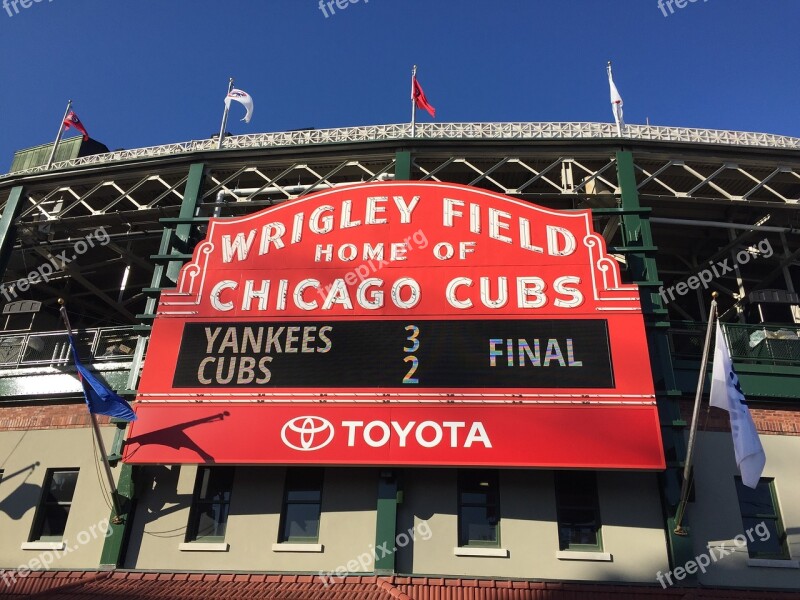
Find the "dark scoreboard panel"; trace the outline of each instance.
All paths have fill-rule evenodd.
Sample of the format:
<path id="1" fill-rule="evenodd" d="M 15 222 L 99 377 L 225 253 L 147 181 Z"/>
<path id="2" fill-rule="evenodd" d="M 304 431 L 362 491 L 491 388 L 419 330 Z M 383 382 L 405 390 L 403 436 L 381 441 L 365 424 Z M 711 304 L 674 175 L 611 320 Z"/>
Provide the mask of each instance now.
<path id="1" fill-rule="evenodd" d="M 185 325 L 173 383 L 175 388 L 306 388 L 321 391 L 338 388 L 404 388 L 410 390 L 429 388 L 612 388 L 614 384 L 607 321 L 602 319 L 528 320 L 446 320 L 279 321 L 240 323 L 189 323 Z"/>

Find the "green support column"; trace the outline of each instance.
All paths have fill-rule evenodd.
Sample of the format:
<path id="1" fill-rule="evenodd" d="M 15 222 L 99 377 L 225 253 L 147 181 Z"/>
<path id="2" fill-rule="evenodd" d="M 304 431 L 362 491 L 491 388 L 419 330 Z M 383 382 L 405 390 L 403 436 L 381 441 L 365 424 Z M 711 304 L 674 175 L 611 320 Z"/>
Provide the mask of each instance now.
<path id="1" fill-rule="evenodd" d="M 6 268 L 16 239 L 16 228 L 14 222 L 21 209 L 24 191 L 22 186 L 12 188 L 11 192 L 0 217 L 0 277 L 4 274 Z"/>
<path id="2" fill-rule="evenodd" d="M 198 206 L 202 201 L 205 165 L 201 163 L 196 163 L 191 165 L 179 214 L 179 219 L 190 219 L 195 217 Z M 176 225 L 173 244 L 177 253 L 185 253 L 189 252 L 188 243 L 194 225 L 189 223 Z M 176 283 L 183 261 L 174 261 L 169 263 L 166 274 L 168 279 Z"/>
<path id="3" fill-rule="evenodd" d="M 179 213 L 179 219 L 188 220 L 193 218 L 202 199 L 205 165 L 201 163 L 195 163 L 190 166 L 189 173 Z M 193 225 L 189 223 L 182 223 L 175 226 L 174 232 L 170 226 L 164 228 L 158 254 L 162 256 L 170 254 L 179 254 L 188 252 L 188 243 L 192 230 Z M 155 264 L 154 269 L 151 288 L 159 289 L 165 286 L 166 280 L 176 284 L 179 272 L 183 265 L 183 259 L 177 259 L 166 264 Z M 151 296 L 146 303 L 145 315 L 154 315 L 157 307 L 157 298 Z"/>
<path id="4" fill-rule="evenodd" d="M 395 161 L 395 180 L 411 180 L 411 165 L 412 159 L 410 151 L 397 151 Z"/>
<path id="5" fill-rule="evenodd" d="M 668 312 L 664 307 L 657 289 L 661 284 L 658 277 L 652 233 L 647 213 L 640 205 L 632 153 L 628 151 L 621 151 L 616 154 L 617 169 L 623 210 L 622 223 L 623 244 L 627 249 L 628 267 L 635 282 L 639 284 L 646 327 L 667 468 L 660 476 L 662 497 L 671 564 L 675 566 L 684 564 L 694 557 L 691 538 L 674 535 L 674 515 L 679 498 L 681 474 L 686 451 L 683 433 L 685 423 L 681 420 L 678 399 L 680 395 L 675 382 L 670 349 L 666 331 L 669 325 L 667 317 Z M 636 252 L 635 247 L 642 247 L 641 252 Z"/>
<path id="6" fill-rule="evenodd" d="M 374 573 L 382 575 L 393 574 L 395 571 L 396 535 L 398 484 L 395 472 L 382 472 L 379 479 L 376 518 L 376 539 L 375 544 L 376 558 L 374 566 Z"/>
<path id="7" fill-rule="evenodd" d="M 378 492 L 376 512 L 376 532 L 375 547 L 376 557 L 374 565 L 374 574 L 383 575 L 394 574 L 395 570 L 397 512 L 398 500 L 398 490 L 397 473 L 393 471 L 387 471 L 380 474 L 378 485 Z M 395 157 L 395 181 L 406 181 L 411 179 L 411 151 L 397 150 Z"/>
<path id="8" fill-rule="evenodd" d="M 158 255 L 185 254 L 189 251 L 189 241 L 194 225 L 189 221 L 195 217 L 197 208 L 202 200 L 205 166 L 201 163 L 191 164 L 178 219 L 183 221 L 176 225 L 174 231 L 170 226 L 165 226 Z M 122 464 L 117 485 L 119 498 L 123 513 L 121 523 L 111 525 L 105 541 L 100 564 L 101 568 L 112 568 L 119 567 L 124 559 L 125 547 L 130 530 L 132 515 L 134 484 L 134 468 L 128 464 Z M 165 265 L 156 263 L 152 281 L 152 288 L 162 288 L 167 280 L 176 283 L 184 258 L 180 256 Z M 112 448 L 112 455 L 116 460 L 121 456 L 123 443 L 118 435 Z M 150 297 L 147 302 L 145 315 L 154 315 L 157 307 L 157 297 Z M 141 337 L 139 343 L 145 343 Z"/>
<path id="9" fill-rule="evenodd" d="M 100 561 L 100 569 L 106 569 L 120 567 L 124 557 L 124 552 L 132 518 L 132 508 L 134 494 L 133 473 L 133 467 L 129 464 L 122 463 L 117 484 L 119 503 L 124 514 L 120 523 L 110 522 L 103 548 Z M 115 517 L 112 511 L 111 518 Z"/>

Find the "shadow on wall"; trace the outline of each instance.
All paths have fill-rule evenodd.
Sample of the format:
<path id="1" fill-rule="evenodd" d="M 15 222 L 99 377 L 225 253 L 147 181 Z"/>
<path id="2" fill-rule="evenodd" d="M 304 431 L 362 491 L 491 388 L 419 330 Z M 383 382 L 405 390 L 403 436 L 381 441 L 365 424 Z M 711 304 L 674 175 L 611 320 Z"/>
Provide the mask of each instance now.
<path id="1" fill-rule="evenodd" d="M 185 511 L 191 506 L 192 494 L 178 494 L 178 481 L 180 473 L 180 466 L 141 466 L 135 480 L 136 491 L 135 495 L 137 499 L 125 560 L 126 565 L 136 565 L 144 537 L 173 538 L 183 541 L 186 535 L 187 523 L 184 519 L 177 528 L 170 529 L 161 529 L 158 524 L 148 529 L 148 524 L 157 523 L 161 519 L 179 511 Z"/>
<path id="2" fill-rule="evenodd" d="M 8 475 L 4 474 L 2 480 L 0 480 L 0 493 L 4 493 L 6 489 L 12 485 L 11 479 L 25 475 L 24 480 L 12 491 L 0 501 L 0 512 L 4 513 L 14 520 L 20 520 L 29 510 L 37 508 L 41 495 L 41 486 L 27 483 L 29 477 L 40 464 L 38 461 L 28 466 Z"/>

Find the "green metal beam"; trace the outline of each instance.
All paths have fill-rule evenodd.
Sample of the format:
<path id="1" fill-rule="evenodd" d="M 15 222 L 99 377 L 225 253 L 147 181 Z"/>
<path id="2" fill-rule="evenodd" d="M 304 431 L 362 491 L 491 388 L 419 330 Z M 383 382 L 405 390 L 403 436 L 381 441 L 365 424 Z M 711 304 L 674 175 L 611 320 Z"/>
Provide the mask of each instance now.
<path id="1" fill-rule="evenodd" d="M 378 493 L 376 517 L 376 535 L 375 548 L 386 548 L 389 552 L 376 552 L 376 558 L 374 566 L 374 573 L 383 575 L 395 573 L 395 557 L 397 510 L 398 483 L 394 473 L 381 473 L 378 485 Z"/>
<path id="2" fill-rule="evenodd" d="M 170 226 L 164 228 L 158 255 L 175 255 L 175 260 L 155 265 L 151 288 L 162 288 L 167 281 L 176 282 L 189 250 L 189 241 L 194 225 L 192 220 L 202 199 L 202 194 L 205 177 L 205 164 L 195 163 L 190 166 L 186 185 L 177 221 L 173 230 Z M 122 509 L 121 522 L 110 526 L 101 557 L 101 568 L 116 567 L 120 566 L 124 559 L 125 548 L 132 518 L 133 492 L 133 477 L 134 471 L 131 465 L 122 463 L 118 483 L 118 496 Z M 147 299 L 145 314 L 155 315 L 158 298 L 154 296 Z M 121 456 L 124 444 L 117 435 L 112 450 L 115 458 Z M 140 338 L 136 345 L 145 343 L 144 338 Z"/>
<path id="3" fill-rule="evenodd" d="M 162 261 L 155 264 L 152 280 L 151 288 L 162 289 L 168 281 L 176 284 L 178 275 L 185 261 L 188 250 L 188 242 L 191 235 L 194 219 L 198 206 L 202 201 L 205 167 L 204 163 L 195 163 L 190 166 L 189 172 L 179 213 L 179 217 L 175 218 L 175 228 L 165 227 L 162 233 L 162 238 L 157 256 L 175 255 L 177 259 L 166 264 Z M 147 299 L 145 314 L 150 315 L 155 315 L 158 300 L 156 296 Z"/>
<path id="4" fill-rule="evenodd" d="M 100 561 L 100 569 L 116 568 L 122 566 L 125 548 L 133 515 L 132 507 L 134 496 L 133 469 L 132 465 L 123 463 L 121 467 L 117 484 L 118 498 L 123 514 L 119 523 L 115 523 L 111 520 L 115 516 L 113 510 L 111 514 L 109 528 L 105 539 Z"/>
<path id="5" fill-rule="evenodd" d="M 186 219 L 193 218 L 196 214 L 198 204 L 202 202 L 203 185 L 205 178 L 205 165 L 201 163 L 195 163 L 190 166 L 189 173 L 179 214 L 179 219 Z M 176 226 L 174 243 L 179 247 L 173 249 L 180 253 L 189 252 L 188 244 L 194 224 L 184 223 Z M 168 265 L 166 276 L 172 281 L 176 282 L 183 262 L 174 261 Z"/>
<path id="6" fill-rule="evenodd" d="M 677 536 L 674 532 L 674 515 L 679 498 L 682 466 L 685 455 L 685 444 L 679 406 L 680 393 L 677 389 L 669 344 L 665 327 L 647 327 L 648 342 L 667 468 L 660 476 L 661 490 L 670 559 L 673 566 L 684 564 L 693 558 L 692 538 Z M 619 151 L 616 155 L 617 172 L 623 212 L 622 223 L 623 245 L 627 247 L 628 268 L 633 280 L 643 283 L 640 293 L 646 323 L 656 323 L 667 312 L 657 291 L 659 279 L 649 218 L 649 212 L 642 210 L 639 200 L 633 157 L 631 151 Z"/>
<path id="7" fill-rule="evenodd" d="M 395 180 L 411 180 L 411 169 L 412 157 L 410 151 L 397 151 L 395 158 Z"/>
<path id="8" fill-rule="evenodd" d="M 12 188 L 8 199 L 0 216 L 0 278 L 4 275 L 9 260 L 16 240 L 16 228 L 14 222 L 22 207 L 24 196 L 24 190 L 22 186 Z"/>

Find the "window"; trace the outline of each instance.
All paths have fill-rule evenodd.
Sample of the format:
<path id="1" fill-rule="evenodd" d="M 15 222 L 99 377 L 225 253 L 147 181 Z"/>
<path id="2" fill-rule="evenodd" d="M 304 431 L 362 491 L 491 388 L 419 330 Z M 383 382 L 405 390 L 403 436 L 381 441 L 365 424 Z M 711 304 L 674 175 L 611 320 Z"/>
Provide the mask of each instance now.
<path id="1" fill-rule="evenodd" d="M 43 496 L 35 519 L 30 541 L 56 542 L 62 540 L 64 534 L 74 495 L 78 476 L 78 469 L 68 470 L 47 470 L 43 490 Z"/>
<path id="2" fill-rule="evenodd" d="M 783 526 L 778 506 L 773 479 L 761 478 L 755 490 L 743 485 L 740 477 L 736 477 L 736 485 L 742 519 L 742 523 L 745 533 L 753 532 L 747 536 L 747 545 L 750 558 L 769 559 L 790 559 L 786 534 Z"/>
<path id="3" fill-rule="evenodd" d="M 601 524 L 596 477 L 595 472 L 573 471 L 555 471 L 555 485 L 559 543 L 559 550 L 582 551 L 602 551 Z"/>
<path id="4" fill-rule="evenodd" d="M 459 471 L 458 494 L 459 546 L 479 546 L 498 547 L 500 542 L 499 537 L 499 489 L 497 472 L 481 470 L 477 471 Z"/>
<path id="5" fill-rule="evenodd" d="M 287 471 L 280 529 L 280 542 L 295 543 L 314 543 L 318 542 L 321 511 L 321 498 L 324 474 L 324 470 L 320 468 L 295 468 Z"/>
<path id="6" fill-rule="evenodd" d="M 191 542 L 220 542 L 224 541 L 234 475 L 235 467 L 198 467 L 197 476 L 186 541 Z"/>

